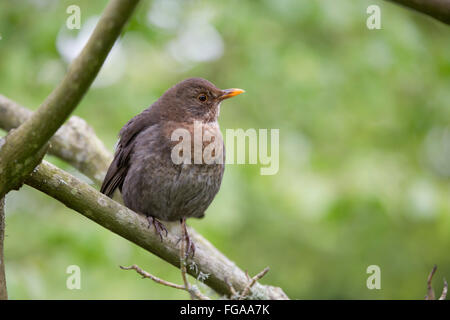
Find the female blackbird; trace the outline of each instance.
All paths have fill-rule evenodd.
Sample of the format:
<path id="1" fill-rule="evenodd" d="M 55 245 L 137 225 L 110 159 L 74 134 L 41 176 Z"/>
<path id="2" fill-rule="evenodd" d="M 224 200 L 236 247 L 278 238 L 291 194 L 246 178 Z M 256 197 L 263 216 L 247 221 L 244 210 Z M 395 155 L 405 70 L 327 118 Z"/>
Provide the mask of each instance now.
<path id="1" fill-rule="evenodd" d="M 158 219 L 164 221 L 180 220 L 188 244 L 187 252 L 196 250 L 187 233 L 185 219 L 191 217 L 201 218 L 220 188 L 224 170 L 224 157 L 223 142 L 218 123 L 220 105 L 223 100 L 245 92 L 240 89 L 232 89 L 220 90 L 207 80 L 199 78 L 190 78 L 179 83 L 166 91 L 155 103 L 133 118 L 121 129 L 114 158 L 108 170 L 100 191 L 111 198 L 116 188 L 119 188 L 126 206 L 136 212 L 146 215 L 149 222 L 162 239 L 162 230 L 167 234 L 167 229 Z M 215 137 L 210 139 L 220 146 L 220 161 L 208 162 L 204 159 L 204 152 L 209 144 L 204 138 L 200 140 L 200 161 L 194 161 L 196 153 L 194 141 L 198 141 L 194 135 L 198 133 Z M 179 136 L 174 140 L 172 135 L 178 128 L 190 134 L 189 149 L 195 152 L 180 152 L 184 158 L 180 161 L 174 161 L 173 152 L 175 146 L 180 143 Z"/>

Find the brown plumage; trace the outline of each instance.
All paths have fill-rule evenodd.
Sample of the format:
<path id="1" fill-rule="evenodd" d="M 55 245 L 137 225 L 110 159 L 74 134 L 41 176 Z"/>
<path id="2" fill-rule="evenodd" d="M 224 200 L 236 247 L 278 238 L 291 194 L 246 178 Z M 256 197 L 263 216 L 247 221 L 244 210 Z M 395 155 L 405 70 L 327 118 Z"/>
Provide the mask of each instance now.
<path id="1" fill-rule="evenodd" d="M 168 90 L 151 106 L 133 118 L 122 128 L 114 159 L 109 168 L 100 191 L 111 198 L 117 188 L 121 191 L 125 205 L 136 212 L 146 215 L 162 238 L 162 231 L 168 232 L 162 223 L 157 220 L 168 221 L 180 220 L 185 229 L 185 219 L 191 217 L 201 218 L 220 188 L 224 170 L 224 154 L 219 163 L 206 164 L 208 163 L 194 164 L 194 152 L 191 152 L 191 163 L 176 164 L 172 159 L 172 150 L 179 141 L 172 141 L 171 136 L 174 130 L 182 128 L 191 134 L 192 150 L 194 141 L 194 123 L 200 124 L 203 133 L 207 132 L 212 135 L 217 143 L 223 146 L 223 141 L 217 121 L 220 109 L 220 103 L 225 99 L 243 93 L 242 89 L 232 89 L 220 90 L 208 81 L 200 78 L 190 78 L 179 83 Z M 188 238 L 189 243 L 188 248 L 193 251 L 195 249 Z M 202 151 L 210 143 L 202 143 Z"/>

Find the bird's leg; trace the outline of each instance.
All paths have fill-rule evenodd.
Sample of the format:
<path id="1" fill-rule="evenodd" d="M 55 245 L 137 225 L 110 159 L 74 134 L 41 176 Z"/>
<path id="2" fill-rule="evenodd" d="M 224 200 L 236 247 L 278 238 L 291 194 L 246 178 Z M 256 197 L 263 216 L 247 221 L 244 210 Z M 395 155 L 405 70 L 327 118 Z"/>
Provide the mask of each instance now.
<path id="1" fill-rule="evenodd" d="M 161 242 L 163 241 L 163 237 L 162 234 L 164 231 L 167 238 L 168 232 L 168 231 L 164 224 L 159 221 L 159 220 L 152 216 L 147 216 L 147 219 L 149 223 L 148 229 L 149 228 L 153 225 L 155 229 L 155 232 L 160 236 Z"/>
<path id="2" fill-rule="evenodd" d="M 195 245 L 192 241 L 188 233 L 186 225 L 186 218 L 185 218 L 180 219 L 183 234 L 182 237 L 184 237 L 184 240 L 186 244 L 185 249 L 186 247 L 185 257 L 187 258 L 191 252 L 192 254 L 192 258 L 194 257 L 195 253 Z"/>

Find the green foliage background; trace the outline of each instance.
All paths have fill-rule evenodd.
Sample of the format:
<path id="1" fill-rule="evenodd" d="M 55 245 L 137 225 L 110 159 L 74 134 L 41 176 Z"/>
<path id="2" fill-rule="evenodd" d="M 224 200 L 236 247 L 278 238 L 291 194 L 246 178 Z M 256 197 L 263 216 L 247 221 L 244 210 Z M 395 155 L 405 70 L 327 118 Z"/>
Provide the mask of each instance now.
<path id="1" fill-rule="evenodd" d="M 109 86 L 92 88 L 74 112 L 89 122 L 106 145 L 112 150 L 119 130 L 126 121 L 149 105 L 169 87 L 187 77 L 198 76 L 207 78 L 221 88 L 238 87 L 246 89 L 247 93 L 223 104 L 220 118 L 221 128 L 280 128 L 280 170 L 275 176 L 260 176 L 259 165 L 227 165 L 221 190 L 204 218 L 188 221 L 238 265 L 253 275 L 269 264 L 271 270 L 263 282 L 282 287 L 292 299 L 422 299 L 426 292 L 426 278 L 434 263 L 439 266 L 434 285 L 440 293 L 443 277 L 450 278 L 450 207 L 449 202 L 450 180 L 450 28 L 432 19 L 383 1 L 319 0 L 216 1 L 184 1 L 182 18 L 205 10 L 212 15 L 211 21 L 224 40 L 224 54 L 219 60 L 185 66 L 170 56 L 166 45 L 176 37 L 177 31 L 164 30 L 147 23 L 147 12 L 153 3 L 145 1 L 139 6 L 122 39 L 127 68 L 119 81 Z M 24 188 L 7 196 L 6 265 L 9 296 L 13 299 L 171 299 L 188 298 L 185 293 L 166 288 L 119 269 L 119 265 L 137 264 L 159 277 L 181 283 L 177 270 L 34 189 Z M 0 93 L 35 110 L 63 75 L 67 66 L 56 49 L 57 34 L 65 27 L 67 5 L 78 4 L 82 11 L 82 24 L 91 16 L 100 14 L 107 1 L 0 1 Z M 371 4 L 378 4 L 382 11 L 382 30 L 366 29 L 366 7 Z M 74 264 L 80 266 L 82 274 L 82 290 L 68 290 L 66 268 Z M 370 264 L 381 267 L 381 290 L 368 290 L 366 269 Z M 49 156 L 50 161 L 78 175 L 71 167 Z M 76 37 L 79 30 L 65 31 Z"/>

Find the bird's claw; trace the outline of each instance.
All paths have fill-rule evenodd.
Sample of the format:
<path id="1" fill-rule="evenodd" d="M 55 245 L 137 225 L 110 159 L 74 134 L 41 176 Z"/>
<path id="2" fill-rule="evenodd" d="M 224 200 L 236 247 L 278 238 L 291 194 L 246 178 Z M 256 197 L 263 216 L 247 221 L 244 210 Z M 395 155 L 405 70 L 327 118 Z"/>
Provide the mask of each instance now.
<path id="1" fill-rule="evenodd" d="M 196 247 L 195 246 L 194 242 L 193 242 L 188 234 L 186 234 L 186 240 L 185 238 L 186 243 L 185 256 L 185 258 L 188 258 L 190 253 L 192 254 L 191 257 L 192 258 L 194 258 L 195 254 Z"/>
<path id="2" fill-rule="evenodd" d="M 149 223 L 148 229 L 149 228 L 153 225 L 155 229 L 155 231 L 160 237 L 162 243 L 163 240 L 163 232 L 165 232 L 165 236 L 167 237 L 168 233 L 168 231 L 164 224 L 154 217 L 150 216 L 147 216 L 147 219 Z"/>
<path id="3" fill-rule="evenodd" d="M 186 233 L 186 236 L 183 236 L 179 237 L 176 243 L 177 246 L 184 237 L 185 245 L 185 259 L 189 257 L 190 253 L 191 254 L 191 258 L 194 258 L 196 249 L 196 247 L 194 243 L 191 239 L 188 233 Z"/>

